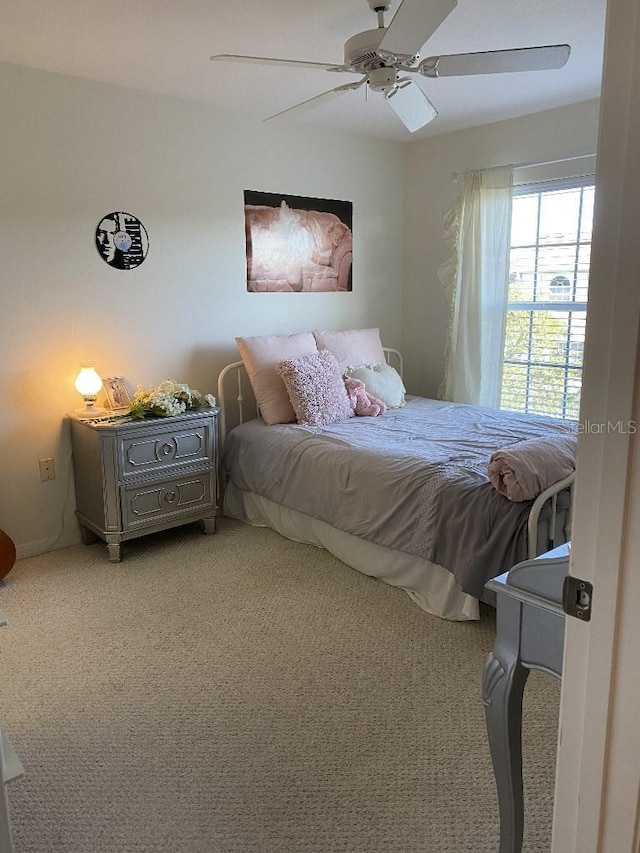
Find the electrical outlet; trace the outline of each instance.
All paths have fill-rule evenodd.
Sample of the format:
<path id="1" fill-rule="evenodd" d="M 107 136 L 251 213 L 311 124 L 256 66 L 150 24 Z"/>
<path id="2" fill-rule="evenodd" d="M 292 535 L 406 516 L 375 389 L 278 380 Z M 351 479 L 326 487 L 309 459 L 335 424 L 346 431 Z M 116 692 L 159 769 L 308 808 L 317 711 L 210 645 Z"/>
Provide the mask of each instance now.
<path id="1" fill-rule="evenodd" d="M 44 459 L 39 460 L 40 480 L 44 481 L 56 479 L 54 458 L 44 458 Z"/>

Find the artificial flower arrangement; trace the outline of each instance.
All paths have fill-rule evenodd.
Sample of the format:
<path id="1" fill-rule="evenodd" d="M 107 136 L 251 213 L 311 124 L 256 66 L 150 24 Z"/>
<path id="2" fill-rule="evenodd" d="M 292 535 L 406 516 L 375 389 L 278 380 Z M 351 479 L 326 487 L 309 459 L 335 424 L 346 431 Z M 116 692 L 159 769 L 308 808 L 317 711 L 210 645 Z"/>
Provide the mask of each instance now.
<path id="1" fill-rule="evenodd" d="M 187 410 L 212 406 L 216 405 L 215 397 L 210 394 L 203 395 L 200 391 L 192 389 L 187 385 L 178 383 L 172 380 L 165 380 L 155 387 L 143 388 L 139 386 L 134 396 L 129 412 L 133 418 L 143 418 L 149 416 L 169 417 L 181 414 Z"/>

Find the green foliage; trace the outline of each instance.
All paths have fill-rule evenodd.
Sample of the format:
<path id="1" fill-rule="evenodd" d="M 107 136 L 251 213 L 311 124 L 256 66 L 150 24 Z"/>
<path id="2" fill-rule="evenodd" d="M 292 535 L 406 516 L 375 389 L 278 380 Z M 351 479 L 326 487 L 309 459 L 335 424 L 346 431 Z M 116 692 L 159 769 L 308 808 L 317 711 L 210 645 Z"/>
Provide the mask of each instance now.
<path id="1" fill-rule="evenodd" d="M 578 418 L 582 378 L 582 355 L 583 321 L 576 323 L 572 312 L 556 312 L 541 310 L 508 310 L 506 327 L 501 407 L 518 411 L 545 414 L 565 418 Z"/>

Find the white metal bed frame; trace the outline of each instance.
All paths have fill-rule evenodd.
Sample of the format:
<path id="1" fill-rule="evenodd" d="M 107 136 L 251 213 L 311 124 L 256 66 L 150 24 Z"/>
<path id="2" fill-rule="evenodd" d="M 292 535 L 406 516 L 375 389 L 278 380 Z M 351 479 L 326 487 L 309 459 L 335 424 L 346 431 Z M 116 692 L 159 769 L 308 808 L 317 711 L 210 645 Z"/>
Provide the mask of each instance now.
<path id="1" fill-rule="evenodd" d="M 529 514 L 527 528 L 527 541 L 528 559 L 532 559 L 566 541 L 571 541 L 571 509 L 573 504 L 575 471 L 548 487 L 534 500 Z M 259 416 L 259 411 L 252 394 L 248 417 L 245 417 L 245 389 L 250 383 L 242 361 L 236 361 L 225 366 L 219 374 L 217 388 L 220 409 L 219 432 L 220 458 L 223 450 L 226 436 L 226 414 L 231 401 L 225 387 L 231 375 L 235 372 L 236 397 L 234 402 L 237 407 L 238 419 L 237 425 Z M 546 544 L 538 542 L 540 516 L 544 507 L 550 501 L 550 514 L 547 527 L 549 533 Z M 399 350 L 383 346 L 386 361 L 390 364 L 394 362 L 399 374 L 403 377 L 403 356 Z M 558 494 L 569 489 L 569 509 L 565 514 L 564 522 L 559 523 L 558 504 Z M 221 495 L 224 491 L 224 481 L 221 473 L 219 486 Z"/>
<path id="2" fill-rule="evenodd" d="M 238 425 L 246 420 L 244 411 L 245 403 L 245 397 L 244 390 L 247 385 L 251 386 L 242 361 L 236 361 L 224 367 L 218 377 L 217 390 L 219 406 L 221 410 L 219 420 L 220 425 L 219 440 L 221 450 L 223 449 L 226 436 L 226 423 L 227 401 L 229 396 L 226 391 L 227 377 L 235 372 L 236 376 L 235 382 L 237 391 L 235 399 L 239 418 Z M 403 376 L 403 357 L 399 350 L 386 347 L 382 347 L 388 364 L 395 361 L 399 374 Z M 259 416 L 258 408 L 251 394 L 252 402 L 249 419 L 255 418 Z"/>

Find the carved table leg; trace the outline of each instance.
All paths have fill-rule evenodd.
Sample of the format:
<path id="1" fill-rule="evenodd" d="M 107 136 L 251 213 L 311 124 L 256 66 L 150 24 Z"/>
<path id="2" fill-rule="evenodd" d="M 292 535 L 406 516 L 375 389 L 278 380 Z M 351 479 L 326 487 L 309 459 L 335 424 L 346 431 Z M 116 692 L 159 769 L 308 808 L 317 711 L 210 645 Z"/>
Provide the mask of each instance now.
<path id="1" fill-rule="evenodd" d="M 523 784 L 522 775 L 522 704 L 524 688 L 530 670 L 519 662 L 519 606 L 512 609 L 507 606 L 504 610 L 511 610 L 505 622 L 499 626 L 496 646 L 485 662 L 483 677 L 483 700 L 487 730 L 499 801 L 500 829 L 500 853 L 520 853 L 522 847 L 524 820 Z"/>
<path id="2" fill-rule="evenodd" d="M 120 542 L 119 538 L 114 538 L 107 535 L 106 539 L 110 562 L 121 562 L 121 551 Z"/>

